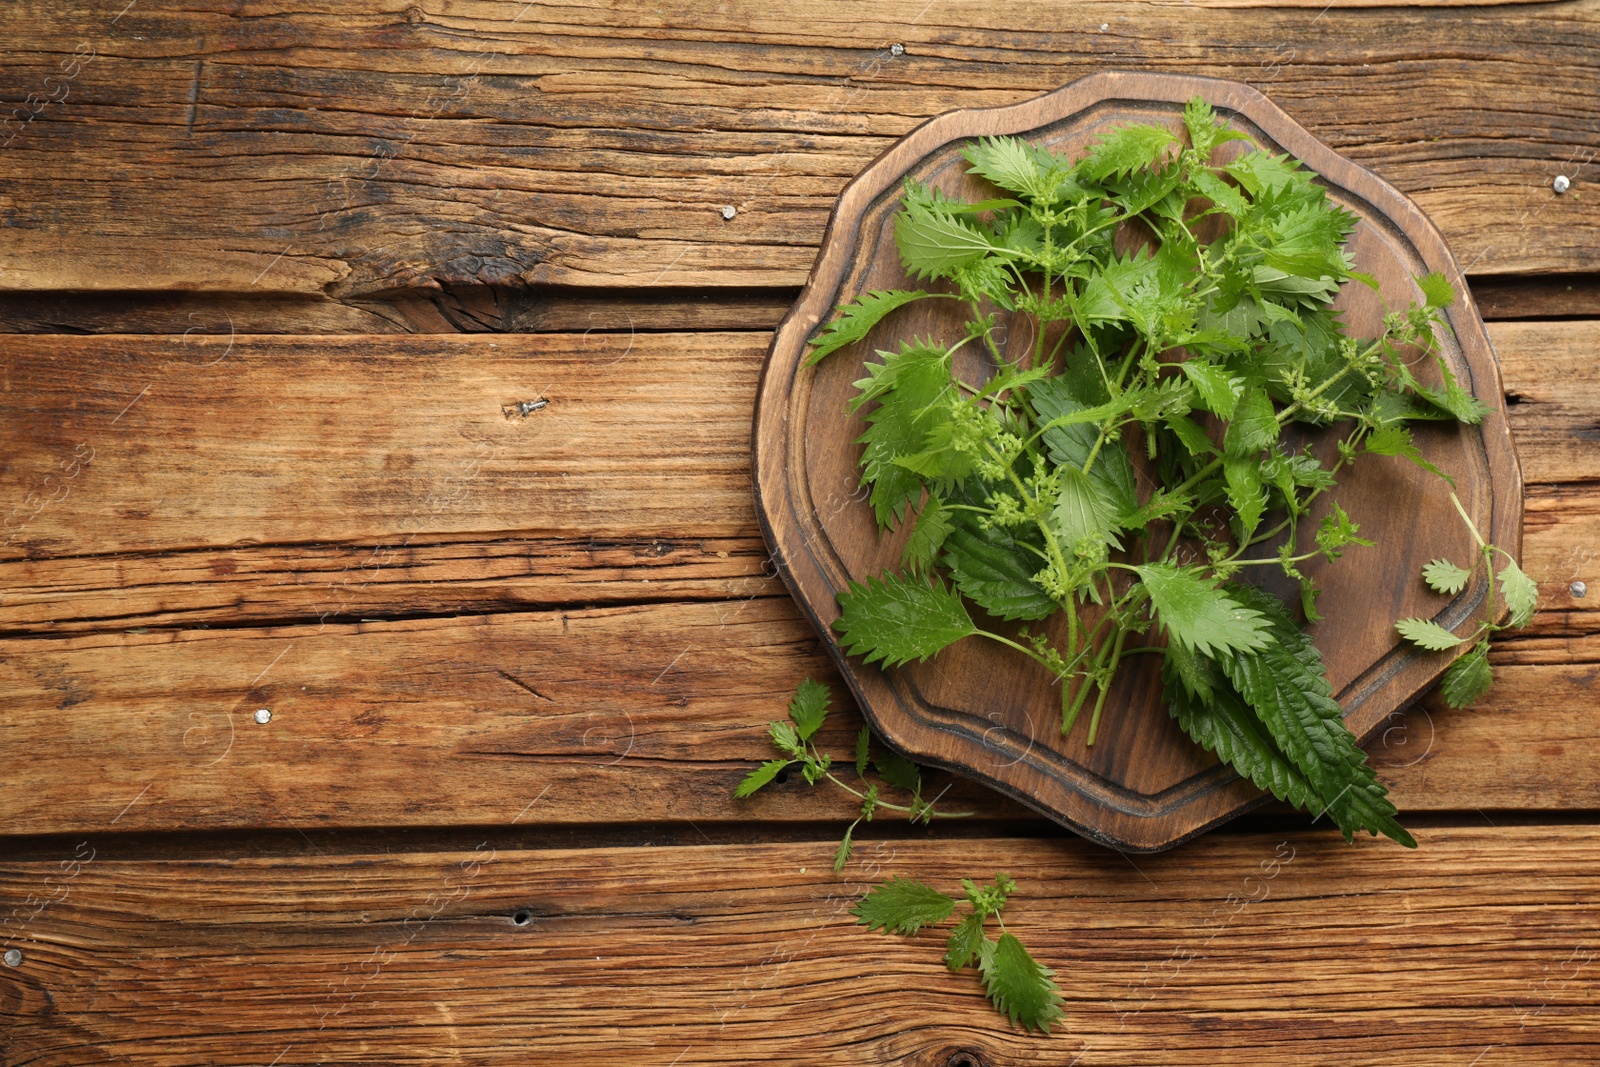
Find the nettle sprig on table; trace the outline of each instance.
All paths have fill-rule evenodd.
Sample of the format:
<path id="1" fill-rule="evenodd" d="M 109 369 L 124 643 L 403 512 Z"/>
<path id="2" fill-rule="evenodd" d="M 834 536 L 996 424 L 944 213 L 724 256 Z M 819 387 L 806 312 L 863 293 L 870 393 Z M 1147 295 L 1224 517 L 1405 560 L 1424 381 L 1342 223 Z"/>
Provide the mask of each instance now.
<path id="1" fill-rule="evenodd" d="M 1276 797 L 1333 819 L 1348 840 L 1361 828 L 1415 846 L 1344 722 L 1320 656 L 1291 608 L 1241 579 L 1253 570 L 1275 568 L 1300 584 L 1299 609 L 1315 622 L 1318 590 L 1301 565 L 1370 543 L 1340 505 L 1329 501 L 1316 524 L 1306 518 L 1345 468 L 1367 455 L 1404 458 L 1446 478 L 1414 444 L 1409 424 L 1421 420 L 1480 421 L 1486 408 L 1454 379 L 1435 336 L 1456 294 L 1440 274 L 1416 279 L 1420 299 L 1386 314 L 1377 337 L 1349 337 L 1331 302 L 1345 283 L 1378 284 L 1355 270 L 1344 245 L 1356 223 L 1296 160 L 1254 149 L 1214 164 L 1215 149 L 1245 135 L 1225 128 L 1198 97 L 1183 110 L 1188 143 L 1159 125 L 1115 128 L 1075 162 L 1015 138 L 985 138 L 964 150 L 973 171 L 1005 195 L 969 204 L 908 180 L 893 232 L 906 271 L 936 288 L 868 292 L 845 306 L 813 341 L 810 364 L 860 339 L 894 310 L 927 298 L 962 301 L 970 315 L 955 339 L 915 338 L 867 363 L 851 407 L 864 419 L 863 480 L 881 530 L 909 525 L 901 569 L 849 584 L 835 625 L 847 652 L 890 667 L 927 659 L 956 641 L 977 635 L 1033 660 L 1059 683 L 1063 733 L 1088 709 L 1086 743 L 1095 743 L 1113 678 L 1129 656 L 1159 655 L 1169 711 L 1190 737 Z M 987 378 L 968 382 L 956 372 L 956 355 L 971 346 L 986 356 Z M 1021 629 L 977 621 L 969 606 Z M 1004 334 L 996 310 L 1014 313 Z M 1433 364 L 1426 383 L 1413 368 Z"/>

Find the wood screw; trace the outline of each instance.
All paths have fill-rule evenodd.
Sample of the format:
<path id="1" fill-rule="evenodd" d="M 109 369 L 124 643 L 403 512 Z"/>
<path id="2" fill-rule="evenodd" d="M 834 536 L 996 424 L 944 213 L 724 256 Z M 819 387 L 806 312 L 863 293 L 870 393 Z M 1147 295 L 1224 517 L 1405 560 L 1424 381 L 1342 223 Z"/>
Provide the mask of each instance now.
<path id="1" fill-rule="evenodd" d="M 737 212 L 736 208 L 730 204 L 721 208 L 721 217 L 725 220 L 731 220 L 736 216 Z"/>
<path id="2" fill-rule="evenodd" d="M 266 708 L 260 708 L 254 712 L 254 721 L 258 724 L 264 725 L 270 722 L 272 718 L 272 713 L 270 709 Z"/>
<path id="3" fill-rule="evenodd" d="M 1555 177 L 1552 187 L 1555 193 L 1560 194 L 1565 193 L 1570 187 L 1570 181 L 1568 177 L 1564 175 L 1559 175 Z"/>
<path id="4" fill-rule="evenodd" d="M 1587 590 L 1586 582 L 1581 581 L 1573 581 L 1569 587 L 1569 593 L 1574 598 L 1582 598 L 1586 596 Z"/>
<path id="5" fill-rule="evenodd" d="M 890 46 L 890 52 L 892 56 L 898 57 L 904 54 L 905 49 L 903 45 L 899 43 L 895 43 Z"/>
<path id="6" fill-rule="evenodd" d="M 6 966 L 15 968 L 22 964 L 24 957 L 20 949 L 13 948 L 6 951 L 3 958 Z"/>

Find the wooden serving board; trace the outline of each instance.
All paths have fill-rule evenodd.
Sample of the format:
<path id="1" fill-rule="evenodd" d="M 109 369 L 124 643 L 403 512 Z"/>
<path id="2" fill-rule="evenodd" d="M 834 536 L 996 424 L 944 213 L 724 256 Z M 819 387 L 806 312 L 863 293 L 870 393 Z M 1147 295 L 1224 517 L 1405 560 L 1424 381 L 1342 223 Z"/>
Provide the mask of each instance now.
<path id="1" fill-rule="evenodd" d="M 892 315 L 866 338 L 811 369 L 802 366 L 806 341 L 839 305 L 868 290 L 913 286 L 900 264 L 891 229 L 904 178 L 911 177 L 957 196 L 990 196 L 994 189 L 967 174 L 960 150 L 968 138 L 1015 134 L 1076 158 L 1105 131 L 1127 122 L 1164 123 L 1180 131 L 1182 104 L 1197 92 L 1264 151 L 1290 153 L 1322 176 L 1333 200 L 1361 219 L 1349 244 L 1358 268 L 1378 278 L 1382 298 L 1361 286 L 1348 286 L 1338 301 L 1352 335 L 1377 333 L 1385 304 L 1404 308 L 1416 295 L 1413 276 L 1442 271 L 1462 296 L 1446 313 L 1454 335 L 1443 339 L 1444 354 L 1458 380 L 1489 406 L 1481 426 L 1430 425 L 1414 431 L 1425 456 L 1454 477 L 1461 502 L 1487 538 L 1520 553 L 1523 484 L 1506 419 L 1499 367 L 1457 264 L 1437 230 L 1414 203 L 1376 176 L 1332 151 L 1259 93 L 1240 82 L 1108 71 L 1012 107 L 954 112 L 931 120 L 888 149 L 842 192 L 808 284 L 775 335 L 758 392 L 752 447 L 758 512 L 780 573 L 816 626 L 871 723 L 890 744 L 916 760 L 973 777 L 1101 843 L 1136 852 L 1168 848 L 1261 802 L 1264 796 L 1183 736 L 1166 713 L 1155 662 L 1131 664 L 1120 672 L 1092 749 L 1082 728 L 1061 736 L 1058 695 L 1047 672 L 1008 650 L 970 638 L 924 663 L 886 672 L 843 654 L 835 640 L 836 595 L 847 583 L 899 566 L 901 535 L 880 537 L 859 483 L 860 423 L 845 410 L 864 361 L 905 337 L 955 335 L 964 316 L 950 301 L 922 301 Z M 1433 557 L 1467 560 L 1474 545 L 1450 502 L 1448 485 L 1403 460 L 1370 457 L 1345 475 L 1334 497 L 1381 547 L 1349 550 L 1341 561 L 1316 568 L 1325 620 L 1312 631 L 1351 729 L 1363 739 L 1429 688 L 1450 660 L 1399 644 L 1393 620 L 1415 614 L 1454 627 L 1485 607 L 1487 583 L 1480 578 L 1448 603 L 1420 582 L 1420 568 Z"/>

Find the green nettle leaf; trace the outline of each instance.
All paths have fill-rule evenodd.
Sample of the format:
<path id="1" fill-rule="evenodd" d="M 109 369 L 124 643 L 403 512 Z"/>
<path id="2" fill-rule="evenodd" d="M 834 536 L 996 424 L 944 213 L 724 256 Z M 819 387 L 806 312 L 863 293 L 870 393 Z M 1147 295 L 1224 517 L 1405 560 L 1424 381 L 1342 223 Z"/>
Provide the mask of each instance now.
<path id="1" fill-rule="evenodd" d="M 958 268 L 973 262 L 994 251 L 995 247 L 976 227 L 954 214 L 908 198 L 903 209 L 895 218 L 895 237 L 905 269 L 916 278 L 948 278 Z"/>
<path id="2" fill-rule="evenodd" d="M 1183 677 L 1179 657 L 1169 656 L 1163 666 L 1164 691 L 1170 715 L 1193 741 L 1205 748 L 1264 791 L 1303 810 L 1318 811 L 1322 806 L 1320 796 L 1274 741 L 1261 722 L 1232 689 L 1231 685 L 1207 660 L 1203 693 L 1189 687 L 1195 683 Z"/>
<path id="3" fill-rule="evenodd" d="M 1464 589 L 1471 577 L 1471 572 L 1443 559 L 1434 559 L 1423 568 L 1423 576 L 1428 585 L 1437 593 L 1454 596 Z"/>
<path id="4" fill-rule="evenodd" d="M 903 563 L 910 570 L 917 573 L 926 572 L 933 566 L 945 541 L 952 530 L 951 511 L 947 509 L 938 493 L 932 493 L 920 514 L 903 551 Z"/>
<path id="5" fill-rule="evenodd" d="M 1239 457 L 1257 454 L 1273 447 L 1278 439 L 1279 425 L 1273 404 L 1265 390 L 1259 387 L 1250 387 L 1242 392 L 1224 438 L 1224 450 L 1227 455 Z"/>
<path id="6" fill-rule="evenodd" d="M 828 686 L 808 678 L 800 683 L 796 694 L 791 700 L 788 711 L 800 740 L 808 742 L 824 722 L 831 698 Z"/>
<path id="7" fill-rule="evenodd" d="M 963 155 L 972 165 L 972 171 L 1004 189 L 1025 195 L 1036 200 L 1049 200 L 1054 192 L 1056 183 L 1042 165 L 1035 149 L 1014 137 L 995 137 L 982 139 L 964 148 Z"/>
<path id="8" fill-rule="evenodd" d="M 1413 386 L 1415 392 L 1440 412 L 1457 421 L 1471 425 L 1479 424 L 1488 412 L 1487 405 L 1461 386 L 1448 365 L 1441 358 L 1436 362 L 1443 384 L 1443 389 L 1434 389 L 1417 382 Z M 1437 417 L 1419 414 L 1413 417 Z"/>
<path id="9" fill-rule="evenodd" d="M 988 940 L 984 931 L 984 915 L 974 911 L 964 916 L 956 925 L 948 937 L 945 958 L 946 965 L 950 971 L 957 972 L 980 957 Z"/>
<path id="10" fill-rule="evenodd" d="M 852 406 L 856 410 L 875 400 L 877 406 L 864 417 L 869 426 L 857 441 L 866 445 L 861 460 L 864 483 L 871 487 L 870 500 L 881 528 L 899 522 L 910 505 L 923 491 L 922 476 L 897 461 L 924 452 L 930 432 L 941 423 L 942 405 L 954 392 L 946 352 L 920 342 L 907 342 L 899 352 L 882 352 L 883 363 L 866 363 L 867 377 L 857 381 L 858 395 Z"/>
<path id="11" fill-rule="evenodd" d="M 792 764 L 792 760 L 772 760 L 764 763 L 744 778 L 735 790 L 734 796 L 741 799 L 749 796 L 773 781 L 782 770 Z"/>
<path id="12" fill-rule="evenodd" d="M 1050 970 L 1037 963 L 1013 934 L 1003 932 L 991 953 L 982 956 L 980 966 L 987 993 L 997 1009 L 1026 1030 L 1034 1028 L 1049 1033 L 1050 1026 L 1061 1017 L 1063 1000 Z"/>
<path id="13" fill-rule="evenodd" d="M 1199 456 L 1217 453 L 1217 448 L 1198 425 L 1186 416 L 1173 416 L 1165 420 L 1167 427 L 1171 429 L 1191 455 Z"/>
<path id="14" fill-rule="evenodd" d="M 1228 499 L 1238 516 L 1246 536 L 1255 531 L 1266 508 L 1266 494 L 1258 462 L 1250 457 L 1235 458 L 1229 457 L 1224 460 L 1224 472 Z"/>
<path id="15" fill-rule="evenodd" d="M 1526 626 L 1532 619 L 1537 606 L 1538 593 L 1536 584 L 1510 559 L 1498 575 L 1502 590 L 1511 614 L 1509 625 L 1518 628 Z"/>
<path id="16" fill-rule="evenodd" d="M 1456 298 L 1456 292 L 1451 284 L 1442 273 L 1434 272 L 1416 279 L 1428 308 L 1444 308 L 1453 304 Z"/>
<path id="17" fill-rule="evenodd" d="M 1328 560 L 1335 560 L 1341 557 L 1344 548 L 1353 545 L 1373 547 L 1375 542 L 1358 536 L 1360 527 L 1350 519 L 1341 506 L 1334 502 L 1330 512 L 1320 523 L 1316 538 L 1319 549 Z"/>
<path id="18" fill-rule="evenodd" d="M 1200 170 L 1195 172 L 1192 179 L 1198 192 L 1213 202 L 1216 208 L 1236 219 L 1244 218 L 1251 213 L 1251 206 L 1239 192 L 1210 171 Z"/>
<path id="19" fill-rule="evenodd" d="M 1443 478 L 1453 486 L 1454 480 L 1425 458 L 1413 442 L 1409 427 L 1397 424 L 1387 424 L 1376 429 L 1367 437 L 1364 450 L 1374 454 L 1404 458 L 1424 469 Z"/>
<path id="20" fill-rule="evenodd" d="M 869 727 L 863 726 L 857 736 L 855 748 L 855 766 L 858 777 L 865 778 L 868 765 L 870 740 L 871 732 Z"/>
<path id="21" fill-rule="evenodd" d="M 1117 528 L 1117 508 L 1109 493 L 1098 483 L 1076 467 L 1065 467 L 1060 470 L 1058 499 L 1051 515 L 1052 527 L 1068 552 L 1073 552 L 1086 541 L 1097 547 L 1107 545 L 1117 549 L 1123 547 L 1115 535 Z"/>
<path id="22" fill-rule="evenodd" d="M 872 761 L 874 767 L 885 782 L 894 788 L 909 792 L 919 792 L 921 787 L 920 769 L 915 763 L 896 753 L 885 753 Z"/>
<path id="23" fill-rule="evenodd" d="M 943 561 L 960 591 L 990 614 L 1009 620 L 1038 620 L 1055 613 L 1059 606 L 1034 583 L 1033 575 L 1039 568 L 1038 559 L 1010 534 L 1003 531 L 980 531 L 970 521 L 971 512 L 957 512 L 954 526 L 945 539 Z"/>
<path id="24" fill-rule="evenodd" d="M 850 582 L 847 590 L 838 595 L 842 613 L 833 625 L 841 633 L 840 643 L 850 655 L 861 655 L 867 663 L 881 662 L 890 668 L 915 660 L 925 660 L 953 642 L 978 632 L 957 592 L 918 576 L 890 574 L 861 583 Z"/>
<path id="25" fill-rule="evenodd" d="M 769 737 L 774 745 L 782 751 L 798 759 L 804 756 L 804 746 L 793 723 L 788 721 L 776 721 L 769 724 Z"/>
<path id="26" fill-rule="evenodd" d="M 1165 562 L 1135 567 L 1156 611 L 1156 616 L 1173 642 L 1191 651 L 1207 655 L 1228 649 L 1251 650 L 1263 648 L 1270 639 L 1261 612 L 1247 608 L 1219 588 L 1216 578 L 1206 577 L 1199 567 L 1181 568 Z"/>
<path id="27" fill-rule="evenodd" d="M 1406 618 L 1397 621 L 1396 628 L 1400 635 L 1410 642 L 1428 650 L 1441 651 L 1454 647 L 1462 643 L 1461 639 L 1443 627 L 1431 621 L 1417 618 Z"/>
<path id="28" fill-rule="evenodd" d="M 1260 613 L 1270 629 L 1269 640 L 1260 649 L 1227 651 L 1217 657 L 1220 668 L 1284 753 L 1317 792 L 1326 813 L 1340 829 L 1348 842 L 1359 828 L 1383 834 L 1410 848 L 1416 842 L 1395 820 L 1396 811 L 1351 732 L 1344 726 L 1342 709 L 1334 699 L 1320 653 L 1276 598 L 1251 586 L 1228 585 L 1228 592 Z"/>
<path id="29" fill-rule="evenodd" d="M 1441 685 L 1441 695 L 1448 706 L 1457 709 L 1464 708 L 1474 703 L 1487 693 L 1492 684 L 1492 673 L 1488 659 L 1489 641 L 1484 637 L 1468 653 L 1455 661 L 1445 673 Z"/>
<path id="30" fill-rule="evenodd" d="M 1232 419 L 1244 391 L 1244 381 L 1230 375 L 1222 368 L 1200 360 L 1190 359 L 1180 365 L 1183 372 L 1194 386 L 1205 408 L 1223 419 Z"/>
<path id="31" fill-rule="evenodd" d="M 833 860 L 833 871 L 836 875 L 842 872 L 853 851 L 853 834 L 856 824 L 852 823 L 847 828 L 839 844 L 836 848 Z"/>
<path id="32" fill-rule="evenodd" d="M 957 901 L 922 882 L 897 876 L 883 883 L 867 893 L 851 910 L 859 924 L 875 929 L 907 936 L 913 935 L 926 926 L 945 921 L 954 909 Z"/>
<path id="33" fill-rule="evenodd" d="M 814 365 L 839 349 L 863 339 L 873 327 L 891 312 L 914 301 L 934 295 L 922 290 L 880 290 L 865 293 L 841 309 L 839 317 L 828 323 L 811 343 L 811 350 L 806 360 L 806 366 Z"/>
<path id="34" fill-rule="evenodd" d="M 1177 140 L 1171 132 L 1163 127 L 1140 125 L 1126 125 L 1111 132 L 1103 137 L 1077 166 L 1078 174 L 1086 180 L 1098 182 L 1113 176 L 1143 169 L 1155 162 Z"/>

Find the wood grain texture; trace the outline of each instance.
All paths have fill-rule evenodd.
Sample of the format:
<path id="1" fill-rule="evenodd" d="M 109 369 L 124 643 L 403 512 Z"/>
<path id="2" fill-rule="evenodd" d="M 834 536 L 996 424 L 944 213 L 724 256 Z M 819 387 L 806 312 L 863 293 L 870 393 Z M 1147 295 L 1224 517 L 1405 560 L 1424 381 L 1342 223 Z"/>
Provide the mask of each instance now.
<path id="1" fill-rule="evenodd" d="M 859 417 L 851 411 L 862 369 L 876 351 L 924 337 L 946 345 L 976 315 L 957 300 L 913 304 L 813 369 L 806 363 L 807 341 L 836 308 L 869 292 L 916 288 L 898 249 L 899 190 L 910 179 L 964 203 L 996 196 L 996 188 L 971 174 L 961 147 L 978 136 L 1015 136 L 1075 160 L 1116 126 L 1143 122 L 1182 132 L 1185 103 L 1198 95 L 1260 151 L 1291 156 L 1319 175 L 1331 202 L 1355 217 L 1347 254 L 1379 292 L 1347 286 L 1336 301 L 1345 329 L 1356 338 L 1380 333 L 1385 311 L 1414 301 L 1417 277 L 1436 271 L 1461 295 L 1445 312 L 1439 348 L 1453 375 L 1486 404 L 1481 424 L 1437 426 L 1416 437 L 1423 455 L 1454 478 L 1451 483 L 1406 464 L 1359 465 L 1341 479 L 1337 496 L 1384 549 L 1357 568 L 1307 561 L 1303 569 L 1333 603 L 1358 600 L 1379 618 L 1426 617 L 1454 629 L 1492 597 L 1489 575 L 1481 574 L 1444 605 L 1415 580 L 1430 558 L 1467 555 L 1474 546 L 1458 510 L 1492 542 L 1520 555 L 1523 481 L 1508 426 L 1499 366 L 1455 259 L 1417 204 L 1321 143 L 1255 90 L 1234 81 L 1104 72 L 1020 105 L 944 114 L 899 142 L 844 189 L 807 287 L 776 333 L 757 395 L 752 445 L 758 515 L 786 585 L 817 626 L 875 731 L 913 758 L 976 778 L 1098 841 L 1143 852 L 1168 847 L 1259 803 L 1262 795 L 1195 746 L 1168 714 L 1157 664 L 1148 658 L 1119 671 L 1105 693 L 1116 713 L 1085 731 L 1060 730 L 1064 691 L 1054 675 L 987 641 L 961 640 L 931 659 L 884 670 L 847 655 L 832 633 L 848 586 L 899 568 L 906 531 L 884 538 L 868 504 L 849 495 L 859 475 Z M 1331 611 L 1310 629 L 1350 731 L 1362 739 L 1431 686 L 1452 660 L 1397 643 L 1391 627 Z M 1005 337 L 1034 338 L 1040 328 L 1032 315 L 990 307 Z M 975 386 L 994 373 L 996 363 L 969 350 L 956 359 L 953 373 Z M 1053 646 L 1065 650 L 1066 615 L 1046 621 Z M 1325 464 L 1333 445 L 1311 435 Z M 1307 517 L 1313 523 L 1330 511 L 1326 500 Z"/>
<path id="2" fill-rule="evenodd" d="M 21 1065 L 151 1064 L 526 1063 L 529 1053 L 575 1065 L 815 1064 L 1090 1064 L 1172 1067 L 1233 1063 L 1456 1067 L 1484 1054 L 1545 1067 L 1588 1065 L 1600 1054 L 1600 1023 L 1594 1011 L 1600 856 L 1587 828 L 1529 828 L 1516 843 L 1489 828 L 1424 831 L 1419 854 L 1381 843 L 1348 848 L 1322 834 L 1214 836 L 1170 855 L 1129 861 L 1072 840 L 910 841 L 863 851 L 841 879 L 826 871 L 827 842 L 684 849 L 498 850 L 493 828 L 459 853 L 128 862 L 92 839 L 59 862 L 0 866 L 0 905 L 18 918 L 8 935 L 26 959 L 0 971 L 3 1062 Z M 891 940 L 856 927 L 847 911 L 872 880 L 903 873 L 946 887 L 1000 869 L 1019 881 L 1006 922 L 1059 977 L 1067 1018 L 1051 1038 L 1021 1036 L 988 1006 L 972 973 L 946 973 L 935 936 Z"/>
<path id="3" fill-rule="evenodd" d="M 458 285 L 695 286 L 800 285 L 840 187 L 897 137 L 948 109 L 1012 104 L 1099 70 L 1122 68 L 1235 78 L 1261 87 L 1324 140 L 1418 198 L 1470 269 L 1501 274 L 1596 269 L 1600 198 L 1552 194 L 1555 174 L 1592 174 L 1600 105 L 1593 92 L 1600 21 L 1595 4 L 1424 6 L 1098 3 L 1065 7 L 944 1 L 918 13 L 901 4 L 807 4 L 794 13 L 751 2 L 633 12 L 604 5 L 437 0 L 323 4 L 314 11 L 208 0 L 178 10 L 103 1 L 22 12 L 0 81 L 0 98 L 15 105 L 0 135 L 0 210 L 9 236 L 0 251 L 0 285 L 24 290 L 193 290 L 306 294 L 342 300 Z"/>

